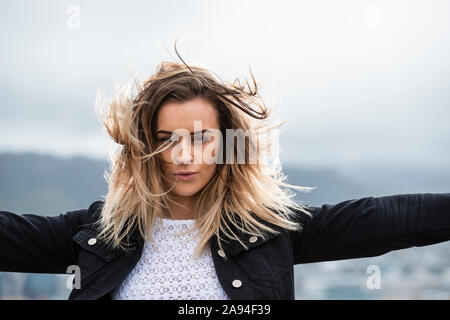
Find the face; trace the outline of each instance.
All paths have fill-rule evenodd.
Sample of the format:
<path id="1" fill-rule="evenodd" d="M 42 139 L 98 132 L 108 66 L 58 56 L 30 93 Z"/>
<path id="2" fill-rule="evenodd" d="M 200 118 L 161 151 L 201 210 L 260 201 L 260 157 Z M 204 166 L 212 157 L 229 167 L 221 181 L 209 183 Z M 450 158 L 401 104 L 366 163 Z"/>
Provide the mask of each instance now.
<path id="1" fill-rule="evenodd" d="M 170 180 L 170 186 L 175 185 L 171 192 L 176 196 L 193 196 L 199 192 L 210 180 L 215 175 L 216 163 L 210 159 L 215 156 L 215 152 L 218 141 L 212 132 L 219 132 L 218 112 L 211 103 L 202 98 L 195 98 L 185 102 L 167 102 L 161 106 L 157 116 L 157 140 L 159 145 L 172 141 L 172 144 L 166 150 L 159 154 L 162 161 L 165 173 Z"/>

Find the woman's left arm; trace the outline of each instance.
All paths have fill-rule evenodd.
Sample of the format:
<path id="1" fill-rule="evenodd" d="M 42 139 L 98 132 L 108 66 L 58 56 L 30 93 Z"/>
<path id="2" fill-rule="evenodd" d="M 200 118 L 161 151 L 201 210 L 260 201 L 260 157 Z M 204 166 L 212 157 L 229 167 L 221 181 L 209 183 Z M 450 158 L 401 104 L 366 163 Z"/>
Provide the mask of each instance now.
<path id="1" fill-rule="evenodd" d="M 325 204 L 319 207 L 307 206 L 312 214 L 312 218 L 298 211 L 298 218 L 303 227 L 301 231 L 289 232 L 294 249 L 294 264 L 348 259 L 377 256 L 394 250 L 434 244 L 450 240 L 450 193 L 426 193 L 422 194 L 403 194 L 379 197 L 369 197 L 344 201 L 333 205 Z"/>

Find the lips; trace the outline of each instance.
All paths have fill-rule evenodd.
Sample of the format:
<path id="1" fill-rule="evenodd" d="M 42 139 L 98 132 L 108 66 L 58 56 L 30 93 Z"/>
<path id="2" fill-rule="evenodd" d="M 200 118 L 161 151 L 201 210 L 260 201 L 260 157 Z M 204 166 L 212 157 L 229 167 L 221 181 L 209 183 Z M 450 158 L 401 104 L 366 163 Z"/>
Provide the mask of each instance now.
<path id="1" fill-rule="evenodd" d="M 198 174 L 197 172 L 185 171 L 181 171 L 174 174 L 178 180 L 185 181 L 192 179 Z"/>

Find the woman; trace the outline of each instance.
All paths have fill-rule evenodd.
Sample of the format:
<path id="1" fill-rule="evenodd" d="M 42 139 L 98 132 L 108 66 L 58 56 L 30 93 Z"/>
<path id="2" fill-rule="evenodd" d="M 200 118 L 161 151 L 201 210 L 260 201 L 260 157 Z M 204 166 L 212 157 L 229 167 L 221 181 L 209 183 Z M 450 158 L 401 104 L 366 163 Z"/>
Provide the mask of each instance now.
<path id="1" fill-rule="evenodd" d="M 304 191 L 312 189 L 285 184 L 279 165 L 270 165 L 266 158 L 273 149 L 272 138 L 278 127 L 269 122 L 269 113 L 259 96 L 256 82 L 252 75 L 254 87 L 236 82 L 226 84 L 205 68 L 189 66 L 184 63 L 164 62 L 142 86 L 137 82 L 138 93 L 134 98 L 130 91 L 119 90 L 102 116 L 107 132 L 121 146 L 111 164 L 111 174 L 107 177 L 109 188 L 105 200 L 92 203 L 87 209 L 72 211 L 53 217 L 34 215 L 19 215 L 4 211 L 0 213 L 0 271 L 55 273 L 75 272 L 74 287 L 68 299 L 294 299 L 294 264 L 376 256 L 393 250 L 442 242 L 450 239 L 450 194 L 408 194 L 350 200 L 333 205 L 309 206 L 293 201 L 288 188 Z"/>

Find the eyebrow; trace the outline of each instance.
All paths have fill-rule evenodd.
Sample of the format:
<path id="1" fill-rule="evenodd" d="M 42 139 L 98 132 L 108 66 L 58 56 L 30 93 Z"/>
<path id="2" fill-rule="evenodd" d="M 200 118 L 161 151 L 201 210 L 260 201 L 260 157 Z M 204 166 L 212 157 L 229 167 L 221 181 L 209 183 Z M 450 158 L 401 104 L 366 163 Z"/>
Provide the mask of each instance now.
<path id="1" fill-rule="evenodd" d="M 161 130 L 160 130 L 155 133 L 157 134 L 167 134 L 171 135 L 172 133 L 171 131 Z M 192 135 L 193 135 L 206 132 L 207 131 L 209 131 L 209 129 L 203 129 L 205 130 L 194 132 L 189 133 Z"/>

